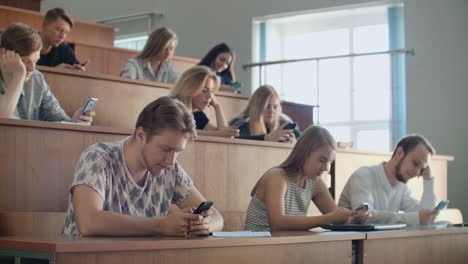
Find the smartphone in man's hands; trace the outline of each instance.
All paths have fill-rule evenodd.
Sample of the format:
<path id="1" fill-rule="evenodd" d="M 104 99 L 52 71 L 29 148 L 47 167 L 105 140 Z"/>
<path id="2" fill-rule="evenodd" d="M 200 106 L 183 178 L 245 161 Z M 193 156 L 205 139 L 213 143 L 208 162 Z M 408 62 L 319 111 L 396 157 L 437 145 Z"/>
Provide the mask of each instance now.
<path id="1" fill-rule="evenodd" d="M 211 201 L 205 201 L 203 202 L 197 207 L 193 213 L 194 214 L 201 214 L 202 212 L 207 210 L 211 208 L 211 206 L 215 203 Z"/>
<path id="2" fill-rule="evenodd" d="M 437 206 L 436 206 L 434 210 L 435 210 L 439 211 L 433 215 L 436 216 L 438 215 L 440 210 L 444 209 L 449 203 L 451 201 L 447 200 L 442 200 L 442 202 L 441 200 Z"/>
<path id="3" fill-rule="evenodd" d="M 360 206 L 355 209 L 355 211 L 363 209 L 369 209 L 369 207 L 368 203 L 362 203 Z"/>
<path id="4" fill-rule="evenodd" d="M 85 115 L 87 112 L 91 112 L 94 111 L 95 105 L 96 107 L 97 101 L 100 99 L 91 97 L 87 102 L 83 108 L 81 115 Z"/>

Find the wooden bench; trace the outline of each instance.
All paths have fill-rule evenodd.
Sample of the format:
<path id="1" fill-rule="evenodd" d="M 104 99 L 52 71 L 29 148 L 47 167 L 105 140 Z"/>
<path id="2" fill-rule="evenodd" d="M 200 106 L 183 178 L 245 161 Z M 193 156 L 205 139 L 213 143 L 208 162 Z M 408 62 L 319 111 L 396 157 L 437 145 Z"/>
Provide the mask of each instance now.
<path id="1" fill-rule="evenodd" d="M 105 127 L 73 125 L 24 120 L 0 119 L 0 192 L 0 211 L 48 211 L 57 212 L 66 211 L 68 207 L 68 188 L 73 179 L 74 169 L 79 156 L 84 149 L 94 143 L 119 140 L 133 133 L 133 129 L 122 129 Z M 286 144 L 247 140 L 229 139 L 201 136 L 193 142 L 188 144 L 186 149 L 179 155 L 178 160 L 207 199 L 215 201 L 216 205 L 225 218 L 225 226 L 227 230 L 242 230 L 247 208 L 251 198 L 250 193 L 253 186 L 266 170 L 281 163 L 291 151 L 291 146 Z M 335 170 L 331 177 L 331 186 L 338 198 L 346 181 L 355 169 L 372 161 L 385 160 L 389 154 L 339 149 L 336 154 Z M 434 174 L 436 178 L 436 194 L 439 199 L 447 199 L 447 162 L 453 158 L 449 156 L 434 156 L 432 162 Z M 409 187 L 416 197 L 420 197 L 423 185 L 416 179 L 409 181 Z M 318 215 L 318 210 L 313 205 L 308 212 Z"/>
<path id="2" fill-rule="evenodd" d="M 100 46 L 82 42 L 75 41 L 75 42 L 69 44 L 73 46 L 77 57 L 79 61 L 84 61 L 90 58 L 90 62 L 86 67 L 89 73 L 107 74 L 115 76 L 119 76 L 122 69 L 127 60 L 138 55 L 138 51 L 120 48 Z M 187 69 L 197 64 L 200 60 L 185 57 L 173 56 L 171 62 L 177 72 L 182 73 Z"/>
<path id="3" fill-rule="evenodd" d="M 135 121 L 140 111 L 150 102 L 158 98 L 169 94 L 170 84 L 135 80 L 113 76 L 92 73 L 58 69 L 47 67 L 40 66 L 36 67 L 44 74 L 46 80 L 52 91 L 59 101 L 61 105 L 68 114 L 72 114 L 75 110 L 84 105 L 89 97 L 98 97 L 99 101 L 96 107 L 95 125 L 125 128 L 134 128 Z M 217 97 L 223 108 L 226 119 L 229 120 L 243 110 L 248 102 L 249 96 L 227 92 L 218 92 Z M 282 102 L 283 112 L 290 116 L 301 128 L 305 128 L 312 123 L 312 106 L 297 104 L 289 102 Z M 212 108 L 207 108 L 206 113 L 211 120 L 215 121 L 215 114 Z"/>
<path id="4" fill-rule="evenodd" d="M 82 151 L 93 143 L 120 140 L 133 133 L 133 130 L 103 127 L 74 125 L 22 120 L 0 119 L 0 189 L 0 211 L 25 212 L 65 212 L 68 207 L 69 187 L 72 181 L 76 164 Z M 278 164 L 285 159 L 291 150 L 291 146 L 286 144 L 246 140 L 229 139 L 201 136 L 194 141 L 188 144 L 186 149 L 179 155 L 178 160 L 197 186 L 207 199 L 215 201 L 215 205 L 225 218 L 225 226 L 227 230 L 243 230 L 245 215 L 250 199 L 250 190 L 266 170 Z"/>
<path id="5" fill-rule="evenodd" d="M 71 31 L 66 40 L 70 42 L 79 41 L 96 45 L 112 47 L 114 44 L 115 35 L 113 26 L 77 20 L 74 20 L 74 26 Z M 43 13 L 17 8 L 0 5 L 0 28 L 6 28 L 9 24 L 20 22 L 29 25 L 40 32 L 44 16 Z"/>

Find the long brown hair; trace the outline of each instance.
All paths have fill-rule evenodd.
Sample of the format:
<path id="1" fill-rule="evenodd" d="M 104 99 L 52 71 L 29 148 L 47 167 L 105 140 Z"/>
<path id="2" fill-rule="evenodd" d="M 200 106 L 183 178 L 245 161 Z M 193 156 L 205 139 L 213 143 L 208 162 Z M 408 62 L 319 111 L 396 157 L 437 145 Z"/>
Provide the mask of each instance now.
<path id="1" fill-rule="evenodd" d="M 327 129 L 316 125 L 311 125 L 305 130 L 299 138 L 291 152 L 284 162 L 283 162 L 276 168 L 280 168 L 284 170 L 287 176 L 299 175 L 303 175 L 303 167 L 305 162 L 312 152 L 317 150 L 324 146 L 328 146 L 335 150 L 336 150 L 336 141 Z M 263 177 L 263 175 L 256 184 L 253 189 L 251 193 L 252 197 L 255 194 L 260 182 Z"/>
<path id="2" fill-rule="evenodd" d="M 155 57 L 163 51 L 165 47 L 169 44 L 170 41 L 177 41 L 177 37 L 175 32 L 165 27 L 161 27 L 153 31 L 150 35 L 145 46 L 142 51 L 137 57 L 138 58 L 144 60 L 148 60 Z"/>
<path id="3" fill-rule="evenodd" d="M 252 135 L 258 135 L 267 133 L 267 128 L 264 119 L 264 114 L 268 106 L 268 102 L 269 102 L 271 98 L 275 98 L 279 100 L 279 96 L 276 91 L 272 86 L 268 85 L 263 85 L 258 88 L 251 96 L 247 106 L 241 114 L 246 117 L 249 117 L 250 133 Z M 279 114 L 272 125 L 268 129 L 273 130 L 277 128 L 279 124 Z"/>

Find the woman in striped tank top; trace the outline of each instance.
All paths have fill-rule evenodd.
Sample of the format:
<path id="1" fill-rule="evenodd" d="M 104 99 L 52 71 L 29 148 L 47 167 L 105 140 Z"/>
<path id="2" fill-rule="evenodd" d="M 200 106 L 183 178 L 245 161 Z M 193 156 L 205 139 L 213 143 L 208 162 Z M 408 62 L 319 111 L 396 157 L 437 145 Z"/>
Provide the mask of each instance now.
<path id="1" fill-rule="evenodd" d="M 338 208 L 326 186 L 320 176 L 328 170 L 329 164 L 335 159 L 336 142 L 329 132 L 324 128 L 317 126 L 310 126 L 301 135 L 289 156 L 282 164 L 267 171 L 260 179 L 251 191 L 252 199 L 249 205 L 245 226 L 245 230 L 258 231 L 297 230 L 305 230 L 325 224 L 353 223 L 365 221 L 368 216 L 367 211 L 350 211 L 346 209 Z M 311 200 L 314 202 L 323 215 L 317 216 L 306 216 Z"/>

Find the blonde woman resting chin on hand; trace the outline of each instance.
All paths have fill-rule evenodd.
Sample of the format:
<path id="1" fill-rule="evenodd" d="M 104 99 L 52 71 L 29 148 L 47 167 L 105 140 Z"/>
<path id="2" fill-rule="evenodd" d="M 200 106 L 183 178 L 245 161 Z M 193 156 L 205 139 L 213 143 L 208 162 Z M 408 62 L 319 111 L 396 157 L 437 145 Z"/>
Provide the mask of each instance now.
<path id="1" fill-rule="evenodd" d="M 234 127 L 227 126 L 221 105 L 217 100 L 215 94 L 219 89 L 220 83 L 219 77 L 209 68 L 205 66 L 194 66 L 184 72 L 177 83 L 170 91 L 170 95 L 182 101 L 193 114 L 195 121 L 198 135 L 203 135 L 225 137 L 235 137 L 239 135 L 239 130 Z M 203 111 L 208 107 L 212 107 L 214 109 L 216 117 L 216 123 L 214 126 Z"/>
<path id="2" fill-rule="evenodd" d="M 238 138 L 244 139 L 261 140 L 279 142 L 295 143 L 297 138 L 302 134 L 296 129 L 284 129 L 287 125 L 294 122 L 287 116 L 282 114 L 282 110 L 279 97 L 274 88 L 269 85 L 263 85 L 256 90 L 251 96 L 247 106 L 240 114 L 230 121 L 230 125 L 238 127 L 240 131 L 240 134 Z"/>
<path id="3" fill-rule="evenodd" d="M 301 230 L 307 230 L 325 224 L 334 224 L 360 222 L 366 221 L 368 217 L 367 211 L 352 211 L 340 208 L 336 205 L 327 188 L 320 176 L 327 170 L 329 165 L 335 158 L 336 142 L 327 130 L 318 126 L 310 126 L 303 133 L 286 160 L 278 166 L 267 171 L 256 184 L 251 192 L 252 198 L 248 208 L 245 226 L 245 230 L 258 231 Z M 323 215 L 317 216 L 307 216 L 307 211 L 312 200 Z"/>

